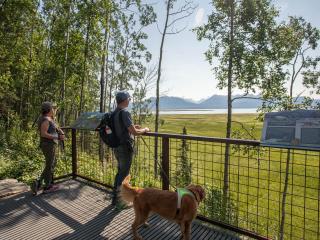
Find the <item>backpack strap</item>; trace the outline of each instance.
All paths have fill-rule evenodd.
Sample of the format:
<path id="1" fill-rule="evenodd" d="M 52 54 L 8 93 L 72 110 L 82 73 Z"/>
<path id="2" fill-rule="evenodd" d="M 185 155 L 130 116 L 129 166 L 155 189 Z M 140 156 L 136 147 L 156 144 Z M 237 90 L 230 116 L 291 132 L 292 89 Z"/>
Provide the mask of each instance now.
<path id="1" fill-rule="evenodd" d="M 120 124 L 121 124 L 124 129 L 125 127 L 123 120 L 123 109 L 121 109 L 119 113 Z"/>
<path id="2" fill-rule="evenodd" d="M 114 119 L 115 115 L 117 112 L 118 111 L 114 111 L 114 113 L 113 111 L 110 117 L 111 119 L 111 126 L 110 126 L 112 130 L 113 131 L 116 138 L 119 138 L 117 136 Z"/>

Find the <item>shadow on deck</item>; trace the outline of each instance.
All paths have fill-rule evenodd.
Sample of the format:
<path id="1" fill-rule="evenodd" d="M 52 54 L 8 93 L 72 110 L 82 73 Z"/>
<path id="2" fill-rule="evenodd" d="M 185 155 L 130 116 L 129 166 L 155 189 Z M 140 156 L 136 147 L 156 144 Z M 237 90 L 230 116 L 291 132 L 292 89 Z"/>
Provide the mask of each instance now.
<path id="1" fill-rule="evenodd" d="M 109 193 L 101 189 L 89 185 L 81 181 L 70 180 L 60 183 L 60 189 L 56 192 L 49 194 L 45 194 L 34 197 L 28 192 L 5 199 L 0 200 L 0 239 L 89 239 L 132 239 L 131 231 L 131 227 L 134 217 L 134 212 L 132 208 L 127 209 L 120 212 L 116 211 L 110 204 L 109 197 Z M 180 239 L 180 231 L 178 225 L 163 219 L 156 215 L 152 215 L 149 219 L 150 227 L 146 228 L 140 227 L 139 232 L 145 240 L 150 239 L 154 240 L 159 239 Z M 192 226 L 192 239 L 240 239 L 237 236 L 195 220 Z"/>

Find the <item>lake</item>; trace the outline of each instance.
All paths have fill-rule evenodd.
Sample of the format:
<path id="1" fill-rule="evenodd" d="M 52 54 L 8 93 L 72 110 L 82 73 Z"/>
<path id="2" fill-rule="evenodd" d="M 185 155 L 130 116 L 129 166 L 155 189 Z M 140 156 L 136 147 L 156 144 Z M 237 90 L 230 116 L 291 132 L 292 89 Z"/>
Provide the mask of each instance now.
<path id="1" fill-rule="evenodd" d="M 227 114 L 227 109 L 174 109 L 172 110 L 164 110 L 160 111 L 160 114 L 162 115 L 166 115 L 173 114 L 171 115 L 182 114 Z M 233 108 L 232 113 L 235 114 L 252 114 L 256 113 L 257 109 L 255 108 Z M 155 113 L 155 111 L 152 112 Z"/>

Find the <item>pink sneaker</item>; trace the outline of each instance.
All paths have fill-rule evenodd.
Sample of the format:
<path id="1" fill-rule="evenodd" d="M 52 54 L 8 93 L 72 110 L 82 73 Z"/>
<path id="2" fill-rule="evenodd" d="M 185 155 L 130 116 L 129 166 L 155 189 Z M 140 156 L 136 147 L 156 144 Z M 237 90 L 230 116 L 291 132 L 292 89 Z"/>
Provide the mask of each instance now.
<path id="1" fill-rule="evenodd" d="M 43 191 L 44 195 L 46 193 L 50 193 L 58 190 L 59 188 L 59 186 L 57 185 L 49 185 L 49 187 L 45 188 Z"/>

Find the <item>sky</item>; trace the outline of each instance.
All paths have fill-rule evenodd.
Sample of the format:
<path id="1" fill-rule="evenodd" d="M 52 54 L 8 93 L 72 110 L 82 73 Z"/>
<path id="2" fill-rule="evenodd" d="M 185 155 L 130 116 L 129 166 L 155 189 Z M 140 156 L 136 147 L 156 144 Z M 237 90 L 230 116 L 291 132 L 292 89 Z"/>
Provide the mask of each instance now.
<path id="1" fill-rule="evenodd" d="M 162 70 L 162 74 L 160 86 L 160 95 L 175 96 L 198 101 L 205 99 L 215 94 L 222 95 L 227 95 L 226 89 L 220 91 L 217 87 L 217 82 L 214 77 L 211 65 L 205 60 L 204 53 L 208 48 L 209 44 L 207 40 L 201 42 L 196 39 L 196 35 L 191 29 L 207 22 L 207 17 L 211 12 L 212 7 L 209 0 L 194 0 L 194 4 L 198 5 L 193 14 L 187 19 L 180 23 L 180 26 L 188 26 L 183 32 L 173 35 L 167 35 L 165 41 L 164 46 Z M 289 16 L 302 16 L 315 27 L 320 28 L 320 18 L 319 14 L 320 4 L 320 0 L 273 0 L 274 4 L 280 9 L 280 14 L 279 21 L 284 20 Z M 150 38 L 144 42 L 153 56 L 150 67 L 156 64 L 158 60 L 161 37 L 156 24 L 154 24 L 145 29 Z M 164 28 L 165 8 L 164 0 L 148 0 L 154 7 L 158 17 L 158 25 L 160 29 Z M 295 88 L 297 93 L 301 91 L 302 85 L 298 83 Z M 149 91 L 148 97 L 155 96 L 155 88 Z M 235 89 L 234 94 L 241 94 L 241 91 Z M 184 2 L 181 0 L 177 0 L 178 4 Z M 320 56 L 320 49 L 317 51 Z"/>

